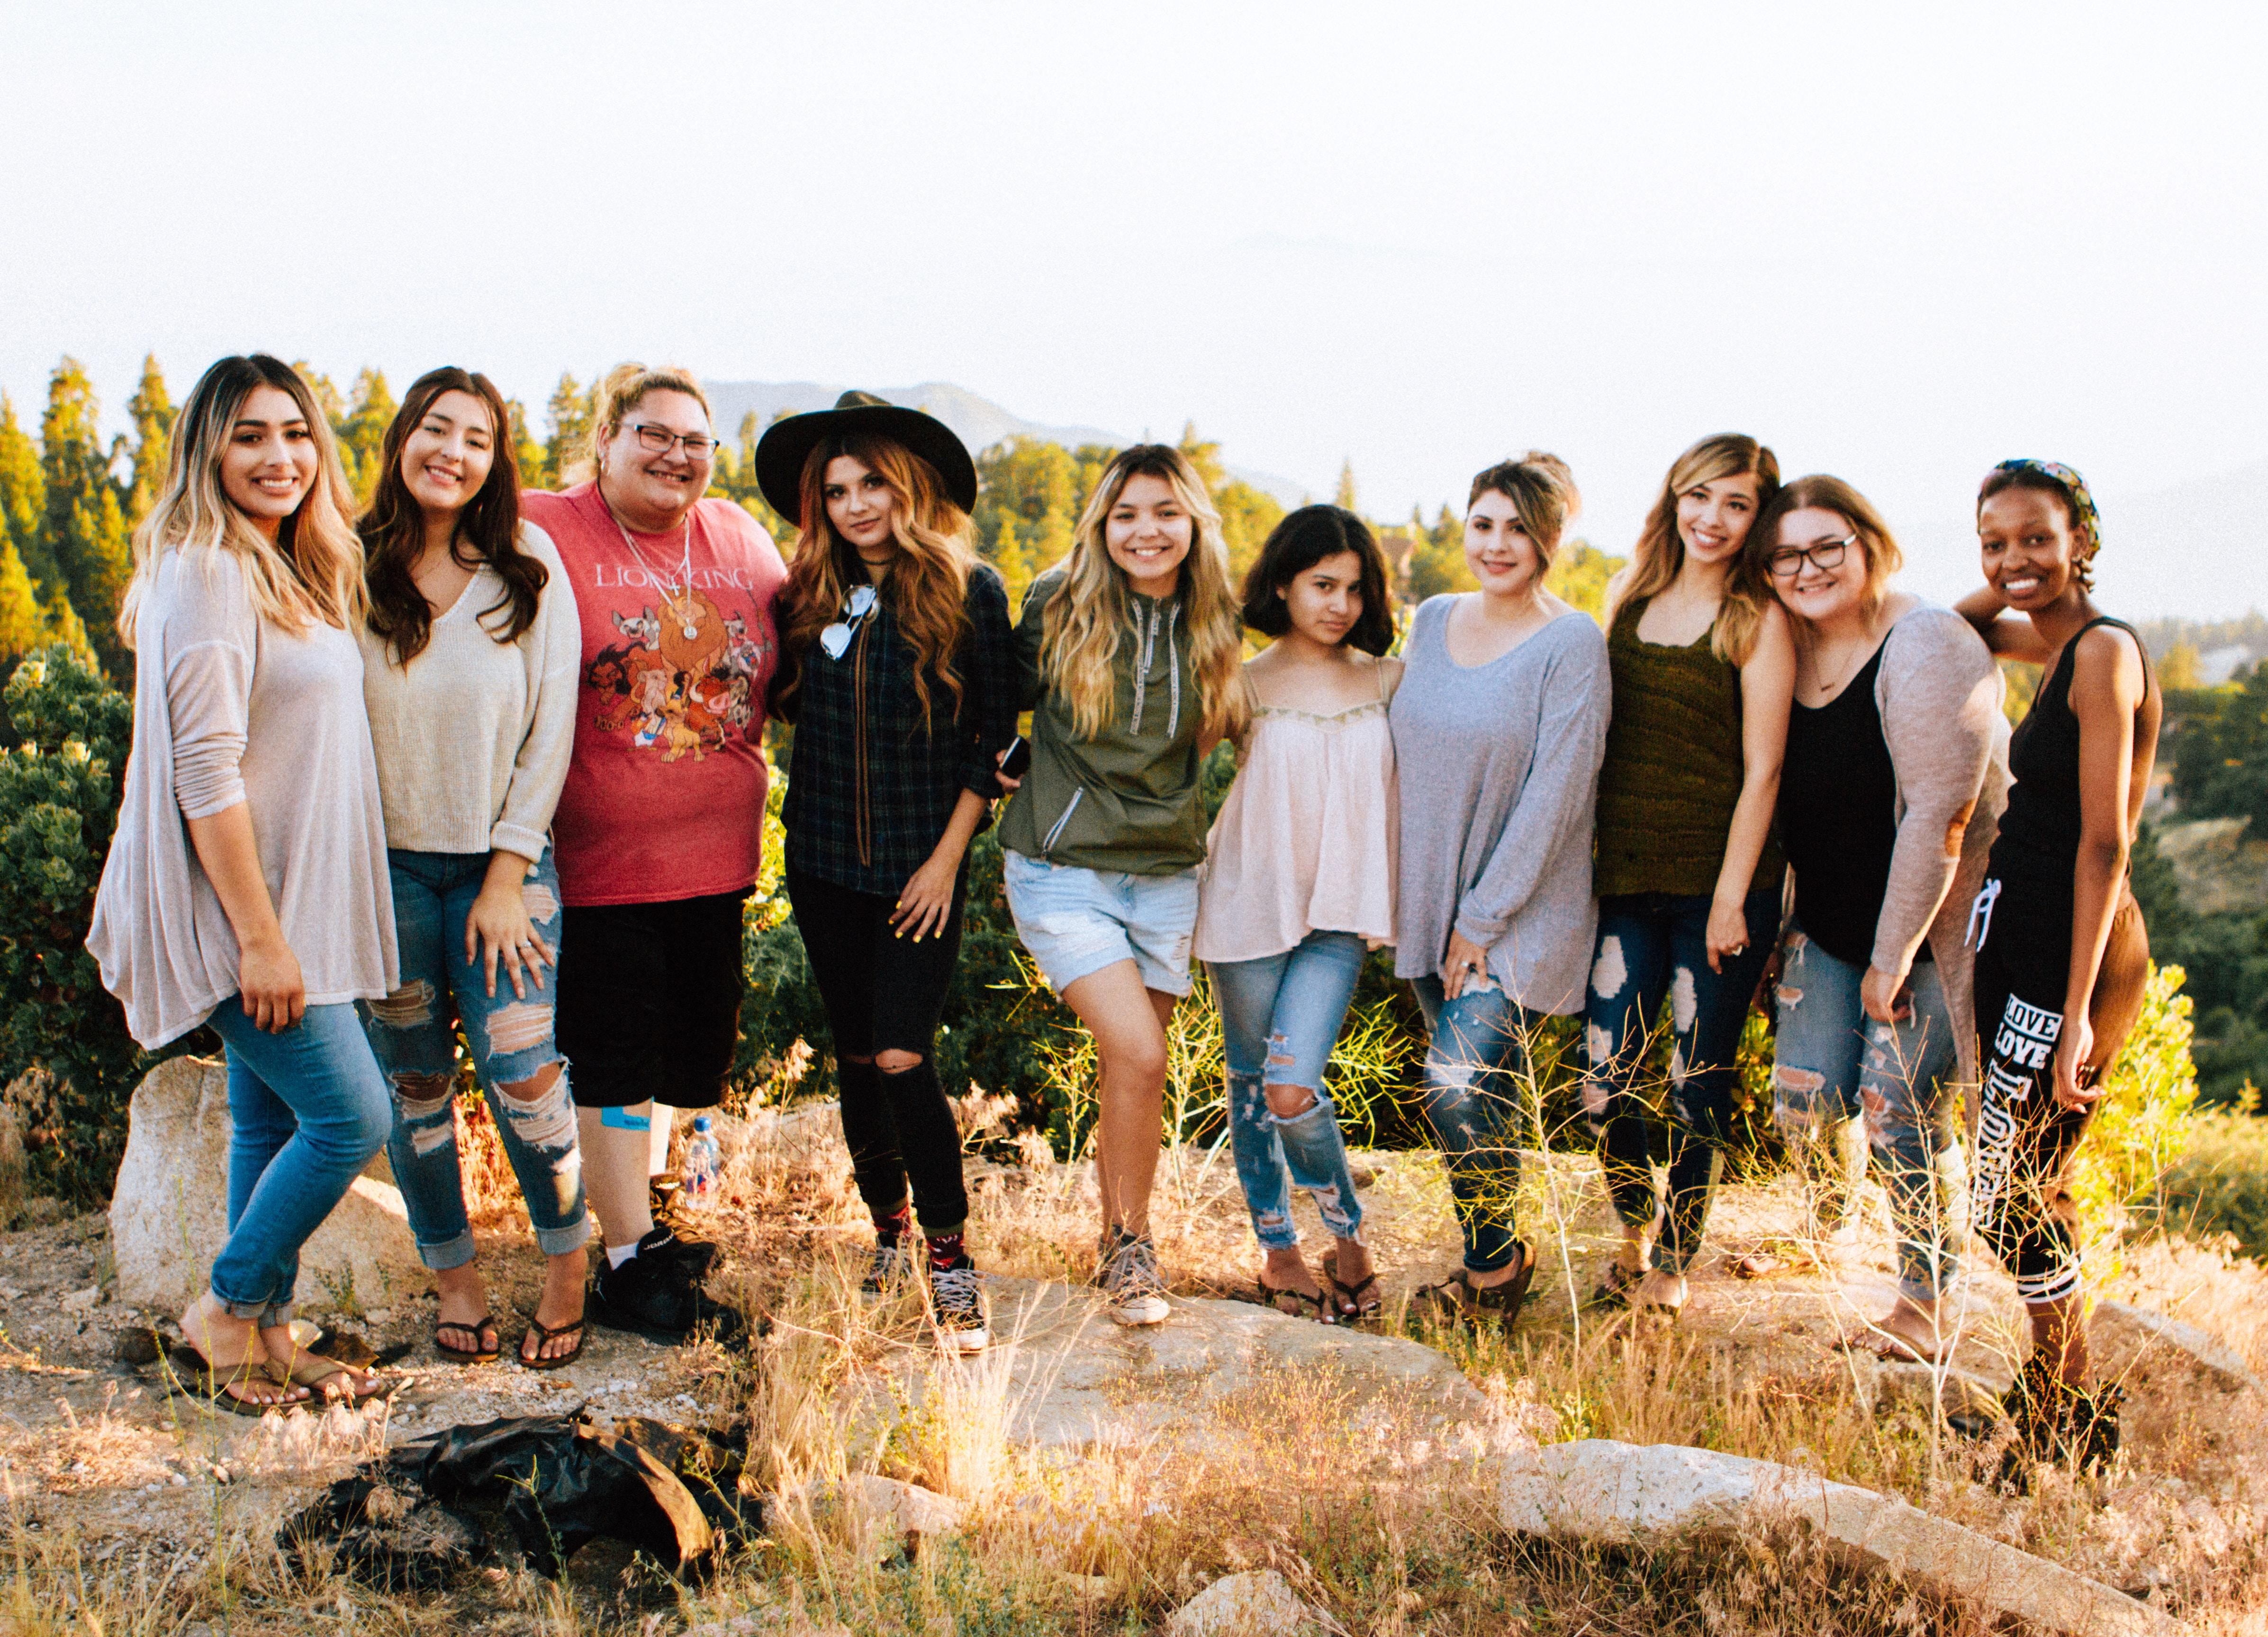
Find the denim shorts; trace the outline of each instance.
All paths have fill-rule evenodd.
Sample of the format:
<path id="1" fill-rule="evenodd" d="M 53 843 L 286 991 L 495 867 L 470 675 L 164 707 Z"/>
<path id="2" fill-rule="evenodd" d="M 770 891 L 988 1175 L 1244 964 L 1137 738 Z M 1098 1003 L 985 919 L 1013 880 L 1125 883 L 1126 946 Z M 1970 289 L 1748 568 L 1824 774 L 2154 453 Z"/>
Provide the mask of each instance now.
<path id="1" fill-rule="evenodd" d="M 1053 864 L 1009 850 L 1003 855 L 1005 887 L 1018 934 L 1050 987 L 1059 994 L 1074 982 L 1119 961 L 1132 959 L 1145 987 L 1177 996 L 1189 992 L 1191 949 L 1201 892 L 1197 870 L 1159 875 L 1139 875 Z"/>

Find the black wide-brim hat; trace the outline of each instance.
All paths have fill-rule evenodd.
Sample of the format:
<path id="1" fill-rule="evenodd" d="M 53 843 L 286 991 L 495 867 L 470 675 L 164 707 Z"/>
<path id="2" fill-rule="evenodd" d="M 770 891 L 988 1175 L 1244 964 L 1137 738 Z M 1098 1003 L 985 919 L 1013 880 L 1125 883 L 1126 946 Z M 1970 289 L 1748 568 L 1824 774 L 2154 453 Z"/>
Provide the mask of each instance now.
<path id="1" fill-rule="evenodd" d="M 946 423 L 920 410 L 892 404 L 876 395 L 855 390 L 843 393 L 833 409 L 797 414 L 773 423 L 761 436 L 755 451 L 756 478 L 764 499 L 779 516 L 799 527 L 806 521 L 801 518 L 801 476 L 810 454 L 824 438 L 838 435 L 868 433 L 897 442 L 935 468 L 949 497 L 964 513 L 974 510 L 979 485 L 973 459 L 961 440 Z"/>

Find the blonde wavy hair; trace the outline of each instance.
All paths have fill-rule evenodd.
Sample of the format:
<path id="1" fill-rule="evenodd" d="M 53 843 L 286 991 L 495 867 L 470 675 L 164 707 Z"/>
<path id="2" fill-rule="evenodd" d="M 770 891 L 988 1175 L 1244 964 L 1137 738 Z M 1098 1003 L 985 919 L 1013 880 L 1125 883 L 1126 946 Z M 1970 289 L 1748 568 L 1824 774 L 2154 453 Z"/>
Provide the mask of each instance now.
<path id="1" fill-rule="evenodd" d="M 621 363 L 605 375 L 594 391 L 594 403 L 585 453 L 561 474 L 560 481 L 567 485 L 597 479 L 603 451 L 619 431 L 627 415 L 653 392 L 668 391 L 684 393 L 698 402 L 713 426 L 713 412 L 699 381 L 691 371 L 677 366 L 650 367 L 638 362 Z"/>
<path id="2" fill-rule="evenodd" d="M 951 501 L 935 468 L 892 437 L 855 433 L 822 438 L 806 459 L 800 477 L 801 516 L 806 521 L 796 541 L 780 616 L 780 661 L 770 692 L 775 710 L 792 701 L 799 690 L 804 664 L 822 628 L 836 620 L 852 586 L 867 583 L 853 547 L 836 532 L 828 515 L 824 492 L 828 467 L 836 457 L 849 455 L 881 477 L 894 497 L 893 533 L 900 552 L 881 589 L 916 658 L 915 687 L 925 717 L 933 719 L 932 676 L 950 693 L 957 712 L 963 687 L 954 661 L 966 627 L 966 585 L 976 558 L 970 537 L 970 518 Z"/>
<path id="3" fill-rule="evenodd" d="M 1231 738 L 1243 727 L 1248 709 L 1241 678 L 1242 634 L 1237 600 L 1232 589 L 1219 513 L 1203 481 L 1181 450 L 1151 443 L 1121 451 L 1104 471 L 1077 525 L 1064 579 L 1044 608 L 1041 668 L 1048 685 L 1070 704 L 1074 731 L 1092 739 L 1111 723 L 1116 706 L 1115 661 L 1130 630 L 1128 577 L 1108 555 L 1106 521 L 1131 478 L 1145 474 L 1164 480 L 1193 524 L 1191 546 L 1181 566 L 1180 597 L 1202 708 L 1202 737 Z"/>
<path id="4" fill-rule="evenodd" d="M 1683 566 L 1685 549 L 1676 525 L 1679 498 L 1704 484 L 1747 473 L 1756 478 L 1757 510 L 1742 552 L 1727 579 L 1712 632 L 1712 650 L 1719 659 L 1738 666 L 1752 653 L 1771 591 L 1749 571 L 1749 544 L 1757 540 L 1760 524 L 1779 488 L 1779 469 L 1774 451 L 1747 435 L 1720 434 L 1704 438 L 1683 452 L 1673 463 L 1626 567 L 1609 583 L 1602 621 L 1610 632 L 1621 609 L 1630 601 L 1647 599 L 1670 586 Z"/>
<path id="5" fill-rule="evenodd" d="M 362 547 L 351 523 L 352 496 L 329 424 L 308 385 L 291 366 L 267 354 L 228 356 L 211 365 L 194 387 L 175 423 L 166 480 L 157 499 L 132 537 L 134 569 L 117 618 L 121 639 L 133 650 L 138 617 L 167 550 L 230 551 L 240 559 L 255 612 L 264 620 L 295 633 L 318 622 L 342 629 L 356 629 L 367 613 Z M 286 393 L 308 427 L 319 458 L 314 479 L 298 508 L 282 521 L 272 542 L 226 495 L 221 481 L 221 460 L 247 398 L 263 385 Z"/>

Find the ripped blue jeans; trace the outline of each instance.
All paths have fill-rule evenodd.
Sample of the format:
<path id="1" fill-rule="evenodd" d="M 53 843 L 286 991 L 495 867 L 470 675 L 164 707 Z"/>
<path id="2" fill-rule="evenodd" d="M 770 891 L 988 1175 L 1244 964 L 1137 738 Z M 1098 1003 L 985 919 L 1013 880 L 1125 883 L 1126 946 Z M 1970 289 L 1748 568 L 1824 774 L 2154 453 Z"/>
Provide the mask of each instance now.
<path id="1" fill-rule="evenodd" d="M 1284 955 L 1207 965 L 1223 1027 L 1230 1137 L 1238 1172 L 1259 1244 L 1269 1252 L 1296 1247 L 1299 1235 L 1291 1215 L 1290 1186 L 1296 1186 L 1313 1196 L 1327 1229 L 1337 1238 L 1357 1240 L 1362 1213 L 1333 1105 L 1322 1080 L 1367 951 L 1364 939 L 1353 934 L 1315 930 Z M 1268 1106 L 1266 1087 L 1301 1087 L 1314 1093 L 1311 1105 L 1295 1116 L 1278 1116 Z"/>
<path id="2" fill-rule="evenodd" d="M 457 1140 L 455 1023 L 461 1022 L 475 1075 L 526 1200 L 537 1245 L 549 1256 L 574 1252 L 586 1242 L 590 1230 L 581 1174 L 577 1119 L 565 1068 L 539 1097 L 523 1099 L 506 1092 L 562 1061 L 554 1041 L 555 974 L 542 967 L 545 987 L 518 996 L 500 964 L 494 996 L 487 993 L 483 967 L 465 958 L 467 918 L 485 879 L 490 855 L 388 851 L 399 951 L 400 987 L 383 1000 L 358 1004 L 364 1025 L 394 1099 L 394 1120 L 387 1149 L 423 1262 L 436 1271 L 464 1266 L 475 1251 L 464 1200 Z M 535 932 L 557 951 L 563 917 L 556 870 L 549 850 L 524 882 L 524 900 Z"/>
<path id="3" fill-rule="evenodd" d="M 1521 1173 L 1520 1137 L 1535 1125 L 1523 1112 L 1535 1099 L 1529 1042 L 1541 1018 L 1513 1001 L 1493 979 L 1469 980 L 1456 1000 L 1448 1000 L 1440 977 L 1425 976 L 1410 980 L 1428 1025 L 1429 1041 L 1423 1070 L 1422 1107 L 1444 1160 L 1463 1241 L 1463 1266 L 1473 1272 L 1495 1272 L 1513 1264 L 1520 1244 L 1515 1235 L 1514 1209 Z"/>
<path id="4" fill-rule="evenodd" d="M 1896 1239 L 1900 1293 L 1924 1304 L 1951 1289 L 1965 1224 L 1959 1220 L 1962 1156 L 1955 1122 L 1959 1111 L 1958 1063 L 1952 1021 L 1935 964 L 1916 964 L 1907 979 L 1908 1017 L 1889 1026 L 1867 1017 L 1859 996 L 1866 967 L 1844 961 L 1812 942 L 1798 929 L 1786 940 L 1778 996 L 1773 1088 L 1775 1117 L 1805 1181 L 1811 1231 L 1833 1244 L 1853 1239 L 1868 1147 L 1886 1191 Z"/>

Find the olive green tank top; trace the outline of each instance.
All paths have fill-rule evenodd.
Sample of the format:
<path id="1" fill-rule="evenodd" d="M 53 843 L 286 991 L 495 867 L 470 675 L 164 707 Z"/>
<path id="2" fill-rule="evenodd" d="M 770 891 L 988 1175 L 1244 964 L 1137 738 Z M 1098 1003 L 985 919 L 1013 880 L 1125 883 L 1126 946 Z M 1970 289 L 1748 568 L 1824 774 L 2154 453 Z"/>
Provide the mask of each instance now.
<path id="1" fill-rule="evenodd" d="M 1609 636 L 1612 709 L 1596 803 L 1595 891 L 1601 897 L 1653 892 L 1707 897 L 1714 892 L 1744 774 L 1739 671 L 1712 652 L 1710 632 L 1683 648 L 1642 641 L 1636 628 L 1647 604 L 1640 600 L 1621 608 Z M 1751 883 L 1751 891 L 1779 880 L 1785 867 L 1776 837 L 1769 839 Z"/>

